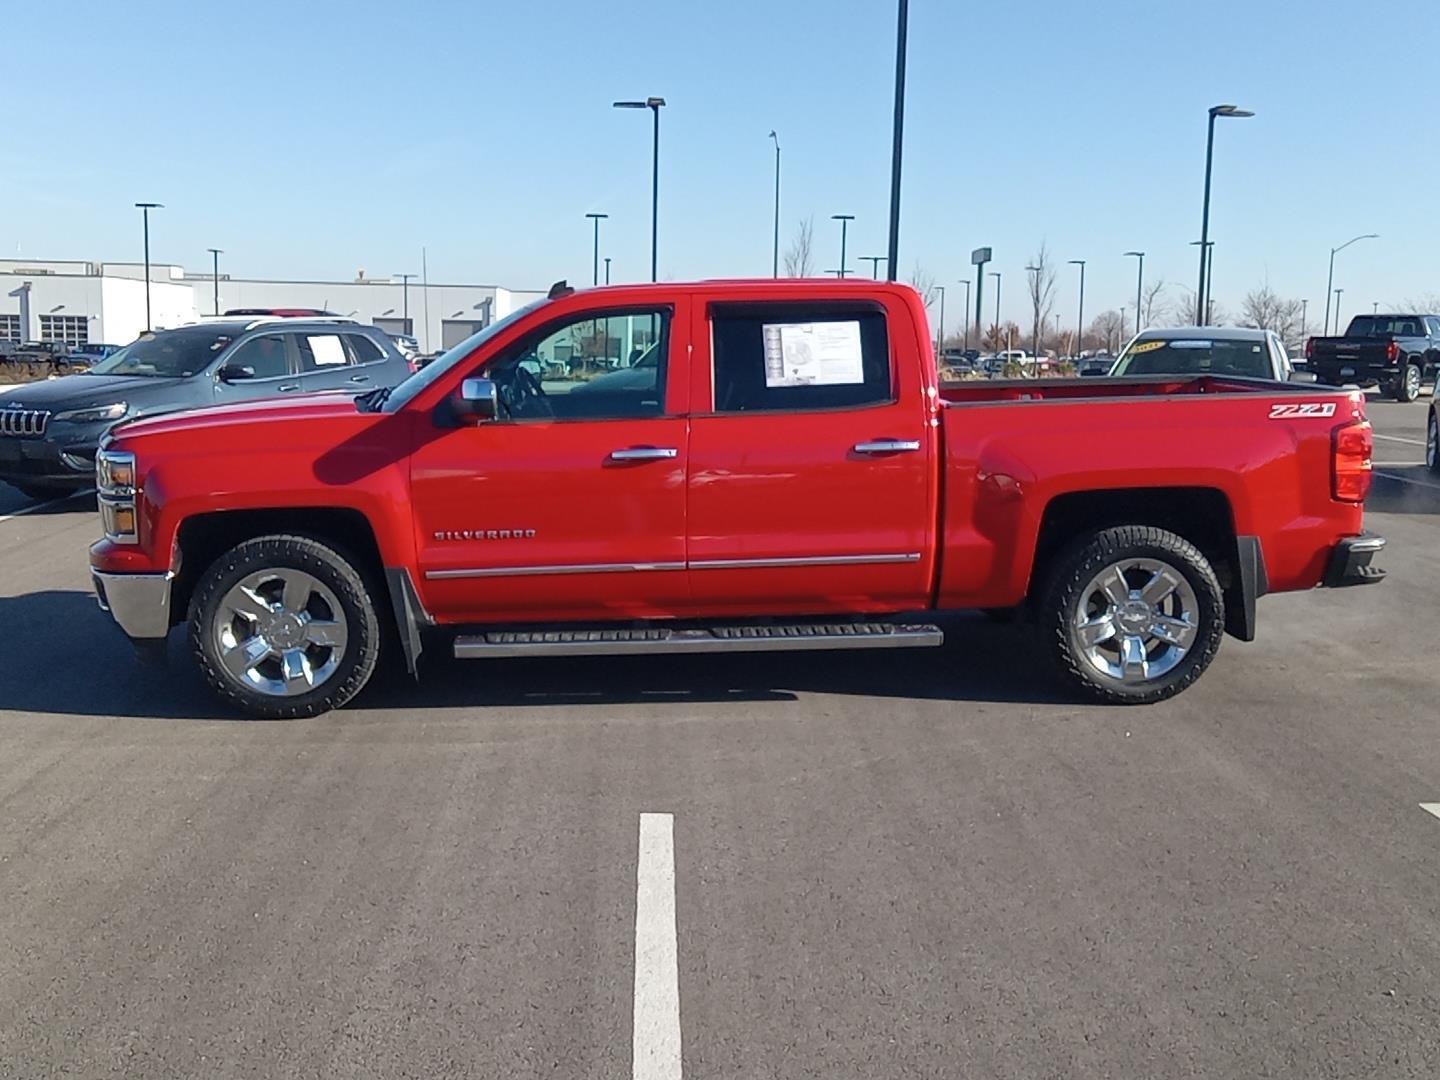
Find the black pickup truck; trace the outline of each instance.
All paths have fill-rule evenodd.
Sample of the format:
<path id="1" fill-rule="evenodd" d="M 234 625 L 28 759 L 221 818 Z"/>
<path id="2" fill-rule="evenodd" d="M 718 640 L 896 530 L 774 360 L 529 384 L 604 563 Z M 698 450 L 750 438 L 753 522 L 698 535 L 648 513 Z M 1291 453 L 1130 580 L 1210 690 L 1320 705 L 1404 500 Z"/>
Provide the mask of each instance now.
<path id="1" fill-rule="evenodd" d="M 1306 344 L 1306 355 L 1310 370 L 1316 374 L 1320 382 L 1338 386 L 1348 384 L 1382 387 L 1399 401 L 1415 401 L 1425 383 L 1433 383 L 1440 364 L 1440 316 L 1415 314 L 1355 315 L 1342 337 L 1312 337 Z"/>

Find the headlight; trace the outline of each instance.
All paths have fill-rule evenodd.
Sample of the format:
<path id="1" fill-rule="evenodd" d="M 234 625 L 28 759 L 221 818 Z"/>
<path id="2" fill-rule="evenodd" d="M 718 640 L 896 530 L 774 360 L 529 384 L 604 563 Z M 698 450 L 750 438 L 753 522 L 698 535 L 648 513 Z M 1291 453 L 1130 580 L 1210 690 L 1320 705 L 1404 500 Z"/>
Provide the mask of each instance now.
<path id="1" fill-rule="evenodd" d="M 96 458 L 96 476 L 103 530 L 106 538 L 116 543 L 135 544 L 139 542 L 138 527 L 135 455 L 128 451 L 100 450 Z"/>
<path id="2" fill-rule="evenodd" d="M 108 405 L 62 412 L 56 414 L 51 418 L 55 421 L 86 423 L 117 420 L 125 416 L 128 410 L 128 402 L 121 401 Z"/>

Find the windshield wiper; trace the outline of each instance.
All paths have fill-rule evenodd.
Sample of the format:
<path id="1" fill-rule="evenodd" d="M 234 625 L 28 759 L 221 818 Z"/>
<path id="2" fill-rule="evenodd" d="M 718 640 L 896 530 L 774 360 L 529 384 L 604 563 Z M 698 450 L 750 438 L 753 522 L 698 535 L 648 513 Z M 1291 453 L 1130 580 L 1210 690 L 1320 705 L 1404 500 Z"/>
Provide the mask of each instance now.
<path id="1" fill-rule="evenodd" d="M 390 395 L 393 388 L 389 387 L 380 387 L 357 396 L 355 400 L 359 411 L 366 412 L 379 412 Z"/>

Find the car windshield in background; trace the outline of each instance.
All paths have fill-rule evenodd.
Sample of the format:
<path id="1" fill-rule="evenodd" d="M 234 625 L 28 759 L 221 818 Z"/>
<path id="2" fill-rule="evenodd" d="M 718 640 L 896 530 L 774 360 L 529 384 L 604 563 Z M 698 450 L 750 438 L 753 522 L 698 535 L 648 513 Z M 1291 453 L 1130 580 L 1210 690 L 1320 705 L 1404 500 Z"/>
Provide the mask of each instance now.
<path id="1" fill-rule="evenodd" d="M 1411 317 L 1361 316 L 1353 319 L 1346 333 L 1346 337 L 1424 336 L 1424 331 L 1421 327 L 1419 319 Z"/>
<path id="2" fill-rule="evenodd" d="M 1142 340 L 1131 345 L 1115 366 L 1113 375 L 1193 375 L 1216 374 L 1268 378 L 1272 375 L 1264 341 L 1195 338 L 1166 340 Z"/>
<path id="3" fill-rule="evenodd" d="M 124 375 L 150 377 L 187 377 L 203 371 L 234 339 L 233 334 L 219 331 L 213 327 L 198 326 L 146 333 L 132 343 L 90 368 L 89 375 Z"/>

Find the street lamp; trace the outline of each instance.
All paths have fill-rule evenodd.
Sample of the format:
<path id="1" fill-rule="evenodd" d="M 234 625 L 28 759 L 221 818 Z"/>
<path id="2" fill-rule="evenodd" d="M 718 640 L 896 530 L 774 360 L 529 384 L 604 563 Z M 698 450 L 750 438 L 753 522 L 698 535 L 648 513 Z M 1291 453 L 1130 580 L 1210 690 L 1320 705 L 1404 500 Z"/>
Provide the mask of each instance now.
<path id="1" fill-rule="evenodd" d="M 593 220 L 594 234 L 592 260 L 592 285 L 599 285 L 599 263 L 598 246 L 600 221 L 609 218 L 607 213 L 587 212 L 584 217 Z"/>
<path id="2" fill-rule="evenodd" d="M 629 109 L 651 109 L 653 114 L 652 188 L 652 282 L 658 281 L 658 168 L 660 117 L 660 110 L 666 103 L 664 98 L 652 96 L 642 101 L 618 101 L 613 103 L 613 107 Z"/>
<path id="3" fill-rule="evenodd" d="M 218 287 L 218 256 L 223 253 L 222 249 L 211 248 L 207 249 L 212 255 L 212 277 L 214 301 L 214 315 L 219 316 Z"/>
<path id="4" fill-rule="evenodd" d="M 968 352 L 969 348 L 969 337 L 970 321 L 968 315 L 970 308 L 970 301 L 971 283 L 970 279 L 957 279 L 957 283 L 965 285 L 966 295 L 965 302 L 961 312 L 966 316 L 963 321 L 964 325 L 964 350 Z"/>
<path id="5" fill-rule="evenodd" d="M 887 279 L 891 281 L 896 280 L 898 257 L 904 104 L 906 52 L 908 13 L 908 0 L 899 0 L 896 47 L 896 65 L 892 138 L 892 161 Z"/>
<path id="6" fill-rule="evenodd" d="M 1032 354 L 1038 356 L 1040 349 L 1041 332 L 1039 304 L 1039 294 L 1040 288 L 1038 276 L 1040 272 L 1040 267 L 1036 265 L 1026 265 L 1025 271 L 1036 276 L 1031 285 L 1032 291 L 1032 298 L 1035 302 L 1034 321 L 1032 325 Z"/>
<path id="7" fill-rule="evenodd" d="M 1308 299 L 1301 299 L 1302 309 L 1302 324 L 1300 334 L 1302 343 L 1306 335 L 1308 308 Z"/>
<path id="8" fill-rule="evenodd" d="M 1329 275 L 1327 282 L 1326 311 L 1324 334 L 1330 334 L 1330 296 L 1333 286 L 1333 276 L 1335 255 L 1354 243 L 1365 239 L 1378 238 L 1378 234 L 1365 234 L 1355 237 L 1341 245 L 1330 250 Z M 1337 309 L 1334 328 L 1339 329 L 1339 314 Z"/>
<path id="9" fill-rule="evenodd" d="M 861 256 L 859 261 L 870 261 L 872 264 L 872 279 L 878 279 L 878 264 L 883 261 L 886 261 L 887 256 Z"/>
<path id="10" fill-rule="evenodd" d="M 995 279 L 995 288 L 996 292 L 995 301 L 995 325 L 997 329 L 997 335 L 1000 324 L 1001 298 L 1001 282 L 1002 274 L 999 272 L 989 272 L 989 275 Z"/>
<path id="11" fill-rule="evenodd" d="M 1254 112 L 1231 105 L 1219 105 L 1210 107 L 1208 127 L 1202 220 L 1201 253 L 1197 299 L 1197 325 L 1204 325 L 1207 293 L 1207 267 L 1206 256 L 1209 239 L 1208 234 L 1215 120 L 1219 117 L 1240 118 L 1252 117 Z"/>
<path id="12" fill-rule="evenodd" d="M 941 285 L 934 286 L 939 294 L 940 303 L 939 318 L 939 324 L 937 334 L 937 342 L 936 353 L 938 357 L 943 352 L 944 330 L 945 294 L 945 286 Z"/>
<path id="13" fill-rule="evenodd" d="M 781 149 L 776 131 L 772 129 L 768 136 L 774 141 L 775 150 L 774 205 L 773 273 L 773 277 L 778 278 L 779 274 L 780 203 L 781 179 Z"/>
<path id="14" fill-rule="evenodd" d="M 411 273 L 403 273 L 396 275 L 402 280 L 402 318 L 405 324 L 405 333 L 413 335 L 413 331 L 410 322 L 408 312 L 408 282 L 418 275 Z"/>
<path id="15" fill-rule="evenodd" d="M 1372 316 L 1378 314 L 1378 301 L 1372 303 Z"/>
<path id="16" fill-rule="evenodd" d="M 1206 269 L 1207 290 L 1213 285 L 1213 252 L 1215 241 L 1191 241 L 1189 246 L 1200 246 L 1202 250 L 1202 262 Z M 1199 304 L 1202 311 L 1196 325 L 1209 325 L 1209 316 L 1213 310 L 1213 298 L 1207 295 Z"/>
<path id="17" fill-rule="evenodd" d="M 145 282 L 146 316 L 146 327 L 147 333 L 151 328 L 151 300 L 148 219 L 149 210 L 163 208 L 163 204 L 152 202 L 136 202 L 134 207 L 142 209 L 144 236 L 144 260 Z"/>
<path id="18" fill-rule="evenodd" d="M 1141 309 L 1143 286 L 1143 261 L 1146 253 L 1139 251 L 1129 251 L 1124 253 L 1125 257 L 1137 257 L 1138 261 L 1137 277 L 1136 334 L 1141 332 Z"/>
<path id="19" fill-rule="evenodd" d="M 830 219 L 840 221 L 842 230 L 840 266 L 838 277 L 843 278 L 847 275 L 846 262 L 846 243 L 848 223 L 855 219 L 853 214 L 833 214 Z"/>
<path id="20" fill-rule="evenodd" d="M 605 265 L 605 284 L 608 285 L 611 283 L 610 271 L 611 261 L 611 257 L 605 257 L 603 261 Z"/>
<path id="21" fill-rule="evenodd" d="M 1341 320 L 1340 318 L 1341 312 L 1340 308 L 1341 302 L 1341 297 L 1344 290 L 1342 286 L 1333 290 L 1335 301 L 1335 328 L 1338 332 Z"/>
<path id="22" fill-rule="evenodd" d="M 1083 315 L 1085 274 L 1086 260 L 1080 259 L 1071 259 L 1068 263 L 1080 266 L 1079 303 L 1079 310 L 1077 320 L 1077 354 L 1083 350 Z"/>

